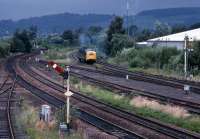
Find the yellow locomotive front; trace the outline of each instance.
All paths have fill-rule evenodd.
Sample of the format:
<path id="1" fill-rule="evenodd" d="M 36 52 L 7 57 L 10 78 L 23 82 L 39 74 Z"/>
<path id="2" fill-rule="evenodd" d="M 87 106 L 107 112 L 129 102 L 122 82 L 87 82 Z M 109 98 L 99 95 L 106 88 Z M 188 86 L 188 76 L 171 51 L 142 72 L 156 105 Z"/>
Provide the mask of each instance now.
<path id="1" fill-rule="evenodd" d="M 92 50 L 87 50 L 86 53 L 86 57 L 85 58 L 86 62 L 96 62 L 97 58 L 96 52 Z"/>

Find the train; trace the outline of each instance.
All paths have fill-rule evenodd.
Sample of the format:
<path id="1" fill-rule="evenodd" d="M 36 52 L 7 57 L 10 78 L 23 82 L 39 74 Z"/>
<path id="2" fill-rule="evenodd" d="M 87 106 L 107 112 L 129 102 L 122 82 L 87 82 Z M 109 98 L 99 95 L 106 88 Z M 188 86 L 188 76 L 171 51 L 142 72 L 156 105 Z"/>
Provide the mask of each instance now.
<path id="1" fill-rule="evenodd" d="M 78 58 L 80 62 L 89 63 L 93 64 L 94 63 L 97 61 L 97 54 L 95 50 L 90 48 L 82 47 L 84 48 L 80 48 L 78 52 Z"/>

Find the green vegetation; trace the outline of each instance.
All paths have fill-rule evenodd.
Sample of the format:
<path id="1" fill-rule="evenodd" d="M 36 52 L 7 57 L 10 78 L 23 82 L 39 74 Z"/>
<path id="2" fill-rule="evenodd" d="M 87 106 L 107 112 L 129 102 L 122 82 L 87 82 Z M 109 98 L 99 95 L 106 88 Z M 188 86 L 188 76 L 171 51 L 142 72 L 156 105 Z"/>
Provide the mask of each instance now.
<path id="1" fill-rule="evenodd" d="M 182 52 L 178 50 L 176 49 L 178 48 L 171 48 L 167 47 L 161 48 L 154 47 L 156 48 L 135 48 L 125 49 L 116 57 L 112 59 L 110 59 L 110 62 L 113 62 L 118 64 L 123 63 L 127 65 L 131 68 L 148 69 L 162 69 L 167 71 L 171 71 L 171 70 L 180 72 L 181 70 L 179 69 L 183 69 L 183 61 Z"/>
<path id="2" fill-rule="evenodd" d="M 189 59 L 189 64 L 193 73 L 194 74 L 195 74 L 199 73 L 200 67 L 200 41 L 196 42 L 194 42 L 193 47 L 194 51 L 193 49 L 193 52 L 190 52 L 189 58 L 188 61 Z"/>
<path id="3" fill-rule="evenodd" d="M 75 32 L 71 30 L 65 30 L 62 35 L 63 36 L 61 36 L 64 41 L 64 44 L 67 45 L 78 45 L 79 43 L 79 33 L 77 32 Z"/>
<path id="4" fill-rule="evenodd" d="M 178 48 L 168 47 L 149 47 L 139 48 L 135 48 L 123 49 L 117 56 L 108 60 L 109 63 L 119 64 L 127 66 L 131 71 L 143 71 L 148 73 L 159 74 L 163 74 L 167 76 L 171 75 L 174 76 L 178 77 L 184 75 L 184 62 L 183 51 L 176 49 Z M 194 75 L 197 76 L 200 74 L 200 54 L 199 56 L 200 50 L 200 42 L 194 42 L 192 46 L 194 46 L 191 48 L 195 49 L 191 52 L 189 52 L 189 59 L 188 57 L 189 65 L 189 73 Z"/>
<path id="5" fill-rule="evenodd" d="M 0 58 L 7 57 L 5 56 L 9 55 L 10 50 L 10 46 L 8 42 L 6 41 L 1 41 L 0 39 Z"/>
<path id="6" fill-rule="evenodd" d="M 31 139 L 46 139 L 44 138 L 53 139 L 58 139 L 59 137 L 58 126 L 56 121 L 55 120 L 51 121 L 48 125 L 45 123 L 39 120 L 39 110 L 35 108 L 32 107 L 26 103 L 23 103 L 21 110 L 22 112 L 17 115 L 16 116 L 17 121 L 17 125 L 23 129 L 25 129 L 25 131 L 27 135 Z M 66 137 L 66 139 L 82 139 L 82 137 L 78 134 L 74 133 L 69 136 Z"/>
<path id="7" fill-rule="evenodd" d="M 29 27 L 31 28 L 27 30 L 23 29 L 25 30 L 18 30 L 15 32 L 13 37 L 11 41 L 11 52 L 25 52 L 30 53 L 32 49 L 34 40 L 37 36 L 37 28 L 35 27 Z"/>
<path id="8" fill-rule="evenodd" d="M 70 58 L 69 59 L 69 55 L 76 49 L 69 47 L 59 47 L 51 46 L 51 49 L 49 49 L 42 55 L 44 59 L 49 60 L 53 60 L 58 63 L 66 64 L 70 64 L 72 62 Z"/>
<path id="9" fill-rule="evenodd" d="M 98 26 L 90 26 L 87 31 L 86 34 L 86 35 L 89 39 L 90 40 L 90 44 L 94 45 L 95 43 L 96 45 L 97 40 L 96 39 L 99 34 L 102 30 L 102 27 Z"/>
<path id="10" fill-rule="evenodd" d="M 79 42 L 79 37 L 80 33 L 79 30 L 65 30 L 61 35 L 59 34 L 49 34 L 48 37 L 44 38 L 41 38 L 38 42 L 39 45 L 44 48 L 57 50 L 61 48 L 61 49 L 69 47 L 74 48 L 80 45 Z"/>
<path id="11" fill-rule="evenodd" d="M 114 56 L 116 55 L 116 51 L 113 52 L 113 50 L 115 50 L 116 45 L 113 45 L 114 41 L 113 43 L 114 40 L 113 39 L 114 36 L 112 35 L 116 34 L 121 35 L 125 34 L 125 29 L 123 27 L 123 20 L 122 18 L 117 16 L 111 23 L 107 32 L 107 38 L 106 38 L 104 48 L 107 55 L 111 55 Z M 125 47 L 124 45 L 123 47 Z M 122 47 L 121 49 L 123 49 Z"/>
<path id="12" fill-rule="evenodd" d="M 95 86 L 89 85 L 85 85 L 76 78 L 74 76 L 72 79 L 74 86 L 82 92 L 90 96 L 94 97 L 99 100 L 116 107 L 119 108 L 124 109 L 128 111 L 133 112 L 139 115 L 152 118 L 157 119 L 163 122 L 172 124 L 186 129 L 200 133 L 200 117 L 198 116 L 190 116 L 186 118 L 178 118 L 166 113 L 146 107 L 139 108 L 132 105 L 131 106 L 131 101 L 130 97 L 124 96 L 119 96 L 112 92 Z"/>

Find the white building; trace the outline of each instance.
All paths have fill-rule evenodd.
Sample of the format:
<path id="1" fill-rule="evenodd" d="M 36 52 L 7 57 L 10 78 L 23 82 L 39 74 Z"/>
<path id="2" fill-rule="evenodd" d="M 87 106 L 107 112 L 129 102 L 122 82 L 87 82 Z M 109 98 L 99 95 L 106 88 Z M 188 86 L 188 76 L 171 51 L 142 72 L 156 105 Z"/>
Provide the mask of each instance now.
<path id="1" fill-rule="evenodd" d="M 191 30 L 179 33 L 169 35 L 165 36 L 152 39 L 148 40 L 144 42 L 142 42 L 136 43 L 140 46 L 160 46 L 177 47 L 179 49 L 183 49 L 184 47 L 184 40 L 187 35 L 189 37 L 189 42 L 196 41 L 200 41 L 200 28 L 192 30 Z"/>

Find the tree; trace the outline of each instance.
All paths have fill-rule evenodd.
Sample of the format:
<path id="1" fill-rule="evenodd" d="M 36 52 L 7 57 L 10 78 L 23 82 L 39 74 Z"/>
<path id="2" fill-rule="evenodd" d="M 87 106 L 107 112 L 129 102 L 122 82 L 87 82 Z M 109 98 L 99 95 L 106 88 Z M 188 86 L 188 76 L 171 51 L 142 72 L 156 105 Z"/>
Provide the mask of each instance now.
<path id="1" fill-rule="evenodd" d="M 10 47 L 9 48 L 9 43 L 6 42 L 8 41 L 3 42 L 5 41 L 1 41 L 0 44 L 0 58 L 5 57 L 8 55 L 9 55 Z"/>
<path id="2" fill-rule="evenodd" d="M 103 27 L 97 26 L 91 26 L 90 28 L 89 26 L 88 32 L 87 30 L 86 34 L 89 39 L 91 44 L 94 44 L 95 43 L 95 39 L 100 32 L 101 32 L 102 28 Z"/>
<path id="3" fill-rule="evenodd" d="M 161 53 L 159 57 L 160 57 L 160 65 L 162 69 L 164 66 L 165 65 L 167 65 L 171 62 L 173 61 L 169 61 L 171 57 L 179 55 L 179 52 L 177 48 L 175 47 L 164 47 L 163 49 L 162 47 Z"/>
<path id="4" fill-rule="evenodd" d="M 191 24 L 190 29 L 195 29 L 200 28 L 200 23 L 196 23 L 192 25 Z"/>
<path id="5" fill-rule="evenodd" d="M 137 31 L 138 31 L 138 27 L 135 25 L 131 25 L 129 28 L 130 34 L 131 36 L 135 36 Z"/>
<path id="6" fill-rule="evenodd" d="M 79 33 L 78 32 L 74 32 L 71 30 L 67 30 L 63 32 L 62 36 L 61 36 L 64 40 L 69 42 L 69 45 L 76 44 L 78 43 L 79 37 Z"/>
<path id="7" fill-rule="evenodd" d="M 29 38 L 32 40 L 36 39 L 38 30 L 37 26 L 31 26 L 28 31 L 29 35 Z"/>
<path id="8" fill-rule="evenodd" d="M 14 35 L 11 42 L 11 51 L 14 52 L 25 52 L 30 53 L 32 48 L 31 40 L 29 34 L 30 33 L 26 30 L 21 30 L 23 31 L 17 30 L 14 34 Z"/>
<path id="9" fill-rule="evenodd" d="M 128 35 L 117 34 L 113 34 L 113 36 L 111 42 L 112 47 L 111 48 L 111 56 L 115 56 L 116 54 L 120 52 L 125 48 L 129 48 L 133 46 L 134 46 L 134 41 L 127 36 Z"/>
<path id="10" fill-rule="evenodd" d="M 143 29 L 137 36 L 137 40 L 138 42 L 145 41 L 151 38 L 152 33 L 151 32 L 149 29 Z"/>
<path id="11" fill-rule="evenodd" d="M 199 71 L 200 69 L 200 42 L 198 41 L 196 42 L 194 42 L 193 46 L 193 50 L 194 51 L 190 52 L 189 62 L 190 66 L 194 69 L 194 68 L 198 68 Z"/>
<path id="12" fill-rule="evenodd" d="M 187 30 L 187 27 L 184 25 L 179 24 L 181 25 L 176 25 L 172 27 L 172 31 L 171 32 L 172 34 L 182 32 Z"/>
<path id="13" fill-rule="evenodd" d="M 73 38 L 74 40 L 73 35 L 73 34 L 72 30 L 67 30 L 63 32 L 62 37 L 64 40 L 68 40 L 70 43 L 71 45 L 73 42 Z"/>
<path id="14" fill-rule="evenodd" d="M 155 23 L 155 32 L 153 37 L 158 37 L 170 34 L 171 32 L 171 27 L 167 24 L 162 23 L 158 21 Z"/>
<path id="15" fill-rule="evenodd" d="M 104 47 L 106 54 L 110 55 L 114 49 L 111 40 L 112 42 L 113 36 L 113 34 L 125 34 L 125 29 L 123 27 L 123 19 L 121 17 L 117 16 L 111 23 L 107 32 L 107 37 L 105 45 L 105 49 Z"/>

